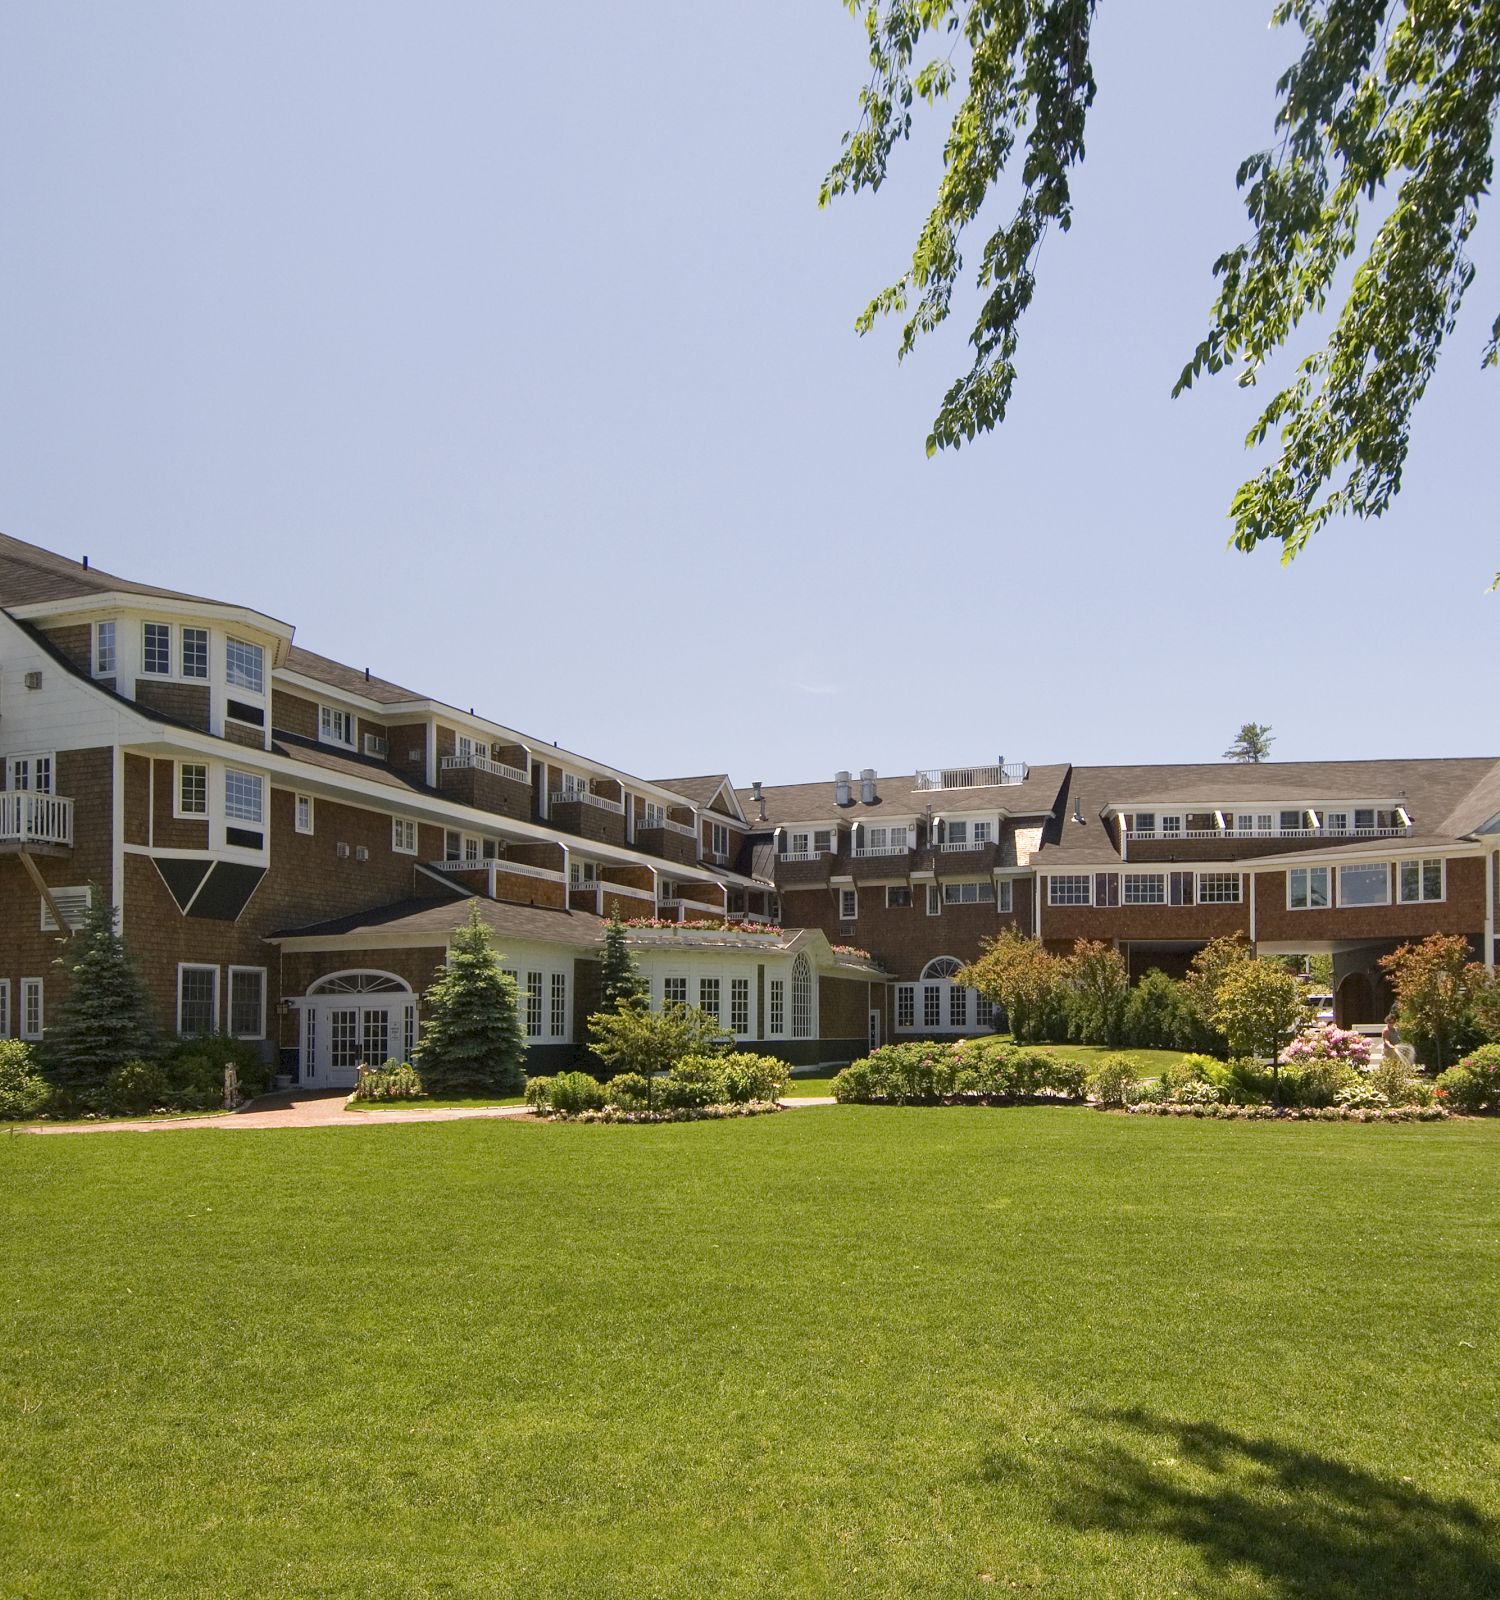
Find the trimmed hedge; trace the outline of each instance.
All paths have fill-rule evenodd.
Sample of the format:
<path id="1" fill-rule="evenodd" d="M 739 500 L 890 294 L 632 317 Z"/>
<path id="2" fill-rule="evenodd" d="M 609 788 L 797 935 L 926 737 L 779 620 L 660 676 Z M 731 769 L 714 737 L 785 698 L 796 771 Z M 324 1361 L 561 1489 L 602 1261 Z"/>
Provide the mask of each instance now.
<path id="1" fill-rule="evenodd" d="M 690 1120 L 685 1113 L 727 1114 L 736 1108 L 751 1106 L 770 1111 L 785 1087 L 788 1071 L 786 1063 L 775 1057 L 746 1052 L 688 1055 L 650 1083 L 639 1073 L 624 1071 L 603 1085 L 586 1073 L 572 1072 L 528 1080 L 525 1103 L 540 1114 L 574 1118 L 585 1121 L 657 1121 Z"/>
<path id="2" fill-rule="evenodd" d="M 837 1074 L 832 1082 L 833 1095 L 842 1103 L 899 1104 L 1011 1104 L 1037 1100 L 1083 1101 L 1088 1079 L 1084 1065 L 996 1039 L 971 1039 L 948 1044 L 906 1043 L 881 1047 Z"/>

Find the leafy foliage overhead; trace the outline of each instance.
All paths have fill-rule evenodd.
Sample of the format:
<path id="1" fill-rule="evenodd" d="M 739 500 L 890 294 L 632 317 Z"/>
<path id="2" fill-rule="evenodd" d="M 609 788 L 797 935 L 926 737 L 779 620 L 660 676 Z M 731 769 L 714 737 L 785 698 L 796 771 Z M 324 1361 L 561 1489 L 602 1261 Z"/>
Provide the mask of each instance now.
<path id="1" fill-rule="evenodd" d="M 1303 358 L 1292 381 L 1271 397 L 1246 440 L 1253 449 L 1277 432 L 1280 454 L 1233 496 L 1233 542 L 1243 550 L 1280 540 L 1287 561 L 1335 515 L 1379 516 L 1399 490 L 1412 416 L 1475 272 L 1465 249 L 1493 172 L 1492 139 L 1500 91 L 1500 0 L 1277 0 L 1271 20 L 1301 31 L 1303 52 L 1279 80 L 1275 145 L 1244 160 L 1237 175 L 1253 231 L 1213 264 L 1220 287 L 1208 331 L 1182 370 L 1173 394 L 1236 364 L 1247 386 L 1275 354 L 1291 345 L 1305 315 L 1325 311 L 1339 271 L 1358 255 L 1360 230 L 1379 195 L 1382 210 L 1328 342 Z M 846 192 L 880 188 L 896 143 L 910 135 L 917 100 L 933 105 L 959 92 L 945 147 L 943 176 L 906 273 L 872 299 L 856 323 L 862 333 L 889 314 L 904 318 L 900 356 L 945 321 L 964 268 L 961 240 L 1004 174 L 1020 177 L 1015 209 L 985 237 L 974 279 L 984 296 L 970 336 L 974 361 L 946 392 L 927 442 L 928 454 L 969 441 L 1003 421 L 1012 396 L 1019 323 L 1034 296 L 1038 255 L 1049 228 L 1068 229 L 1072 219 L 1071 170 L 1084 157 L 1086 120 L 1096 92 L 1089 42 L 1098 0 L 845 0 L 865 29 L 871 72 L 858 98 L 860 117 L 820 190 L 820 205 Z M 1482 360 L 1500 360 L 1499 317 Z"/>

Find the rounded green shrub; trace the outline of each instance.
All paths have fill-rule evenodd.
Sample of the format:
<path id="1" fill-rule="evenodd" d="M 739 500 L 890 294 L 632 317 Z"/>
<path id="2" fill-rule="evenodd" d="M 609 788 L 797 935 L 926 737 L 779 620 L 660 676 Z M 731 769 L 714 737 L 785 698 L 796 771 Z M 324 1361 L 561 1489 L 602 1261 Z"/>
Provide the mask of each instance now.
<path id="1" fill-rule="evenodd" d="M 0 1039 L 0 1121 L 28 1120 L 41 1115 L 48 1107 L 51 1096 L 51 1087 L 38 1071 L 33 1051 L 26 1042 L 16 1039 Z"/>
<path id="2" fill-rule="evenodd" d="M 426 1091 L 417 1069 L 409 1063 L 390 1059 L 385 1062 L 382 1068 L 369 1070 L 361 1074 L 353 1098 L 359 1101 L 375 1103 L 416 1100 L 425 1097 Z"/>
<path id="3" fill-rule="evenodd" d="M 1132 1103 L 1138 1096 L 1139 1085 L 1135 1064 L 1127 1057 L 1116 1054 L 1104 1058 L 1089 1075 L 1088 1086 L 1091 1096 L 1103 1106 L 1121 1106 Z"/>
<path id="4" fill-rule="evenodd" d="M 1490 1087 L 1482 1073 L 1463 1062 L 1437 1075 L 1435 1089 L 1439 1102 L 1452 1111 L 1467 1115 L 1478 1115 L 1490 1106 Z"/>
<path id="5" fill-rule="evenodd" d="M 106 1075 L 101 1100 L 103 1109 L 111 1113 L 123 1115 L 139 1115 L 166 1108 L 170 1093 L 167 1073 L 160 1064 L 137 1059 L 121 1064 Z"/>
<path id="6" fill-rule="evenodd" d="M 606 1102 L 623 1110 L 640 1110 L 647 1106 L 650 1083 L 644 1074 L 632 1071 L 616 1073 L 605 1086 Z"/>
<path id="7" fill-rule="evenodd" d="M 551 1082 L 550 1099 L 551 1109 L 557 1114 L 574 1115 L 582 1111 L 601 1109 L 605 1103 L 605 1093 L 602 1085 L 589 1074 L 579 1071 L 570 1071 L 556 1075 Z"/>
<path id="8" fill-rule="evenodd" d="M 765 1102 L 777 1099 L 784 1092 L 788 1074 L 786 1064 L 776 1057 L 748 1052 L 737 1052 L 719 1058 L 722 1098 L 725 1103 L 741 1104 L 754 1101 Z"/>
<path id="9" fill-rule="evenodd" d="M 551 1095 L 554 1079 L 550 1076 L 537 1076 L 528 1078 L 525 1086 L 524 1095 L 525 1104 L 534 1110 L 543 1112 L 551 1109 Z"/>

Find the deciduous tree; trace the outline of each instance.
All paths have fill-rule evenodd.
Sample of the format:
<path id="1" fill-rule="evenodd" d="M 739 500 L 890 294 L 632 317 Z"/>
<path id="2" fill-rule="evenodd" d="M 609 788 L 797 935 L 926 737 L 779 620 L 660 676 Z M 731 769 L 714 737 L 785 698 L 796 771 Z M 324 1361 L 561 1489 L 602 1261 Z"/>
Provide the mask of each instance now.
<path id="1" fill-rule="evenodd" d="M 1072 991 L 1071 1022 L 1074 1035 L 1082 1042 L 1116 1046 L 1124 1042 L 1126 1009 L 1130 991 L 1127 966 L 1117 949 L 1103 942 L 1079 939 L 1065 965 L 1067 981 Z"/>
<path id="2" fill-rule="evenodd" d="M 1062 961 L 1045 950 L 1040 942 L 1009 926 L 995 939 L 986 943 L 982 956 L 956 973 L 954 981 L 977 990 L 1004 1008 L 1012 1035 L 1017 1041 L 1031 1042 L 1063 1036 L 1066 1023 L 1067 975 Z"/>
<path id="3" fill-rule="evenodd" d="M 1278 540 L 1288 561 L 1331 516 L 1378 517 L 1399 489 L 1412 416 L 1474 275 L 1466 247 L 1491 179 L 1493 129 L 1500 97 L 1500 0 L 1276 0 L 1271 21 L 1300 30 L 1302 54 L 1278 81 L 1273 140 L 1237 170 L 1252 231 L 1213 263 L 1220 287 L 1208 331 L 1181 372 L 1174 395 L 1204 375 L 1238 367 L 1241 385 L 1253 384 L 1270 358 L 1296 347 L 1304 317 L 1324 311 L 1342 270 L 1355 261 L 1350 287 L 1327 342 L 1304 355 L 1293 379 L 1271 397 L 1246 442 L 1253 449 L 1277 433 L 1280 453 L 1232 498 L 1233 542 L 1243 550 Z M 982 297 L 971 335 L 973 363 L 947 390 L 927 441 L 928 452 L 959 446 L 1004 420 L 1014 387 L 1019 325 L 1033 298 L 1040 247 L 1049 230 L 1068 231 L 1072 218 L 1071 171 L 1081 160 L 1096 87 L 1090 50 L 1097 0 L 845 0 L 867 36 L 870 75 L 859 95 L 859 121 L 822 186 L 820 205 L 845 192 L 880 188 L 896 143 L 909 135 L 917 100 L 933 105 L 957 93 L 938 191 L 905 273 L 871 301 L 856 323 L 862 333 L 889 314 L 903 318 L 900 356 L 947 319 L 965 268 L 962 239 L 1003 176 L 1018 171 L 1020 199 L 982 244 L 975 278 Z M 1481 359 L 1494 365 L 1500 343 L 1499 317 Z M 1360 226 L 1371 229 L 1361 257 Z"/>
<path id="4" fill-rule="evenodd" d="M 1438 1072 L 1444 1069 L 1460 1056 L 1472 1018 L 1473 1000 L 1487 988 L 1483 967 L 1474 962 L 1467 939 L 1459 935 L 1434 934 L 1416 944 L 1406 943 L 1380 961 L 1395 994 L 1399 1026 L 1423 1063 Z"/>
<path id="5" fill-rule="evenodd" d="M 1227 1038 L 1231 1052 L 1236 1055 L 1260 1055 L 1269 1058 L 1273 1082 L 1273 1101 L 1279 1104 L 1279 1059 L 1282 1048 L 1292 1037 L 1305 1013 L 1299 983 L 1277 962 L 1248 959 L 1229 966 L 1216 989 L 1214 1019 Z"/>

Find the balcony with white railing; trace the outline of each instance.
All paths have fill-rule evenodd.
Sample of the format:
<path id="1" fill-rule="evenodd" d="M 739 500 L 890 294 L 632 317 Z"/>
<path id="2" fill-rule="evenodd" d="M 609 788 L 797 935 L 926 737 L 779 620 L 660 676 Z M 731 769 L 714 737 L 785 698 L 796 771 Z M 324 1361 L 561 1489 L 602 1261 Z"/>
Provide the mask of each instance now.
<path id="1" fill-rule="evenodd" d="M 825 848 L 803 851 L 783 851 L 776 858 L 778 862 L 787 863 L 806 863 L 815 862 L 825 857 L 831 857 L 834 853 L 831 848 Z"/>
<path id="2" fill-rule="evenodd" d="M 870 846 L 856 846 L 852 852 L 854 859 L 870 859 L 907 856 L 912 848 L 907 842 L 896 845 Z"/>
<path id="3" fill-rule="evenodd" d="M 1386 838 L 1412 837 L 1413 827 L 1409 824 L 1378 827 L 1342 827 L 1260 828 L 1254 827 L 1198 828 L 1173 830 L 1129 828 L 1124 832 L 1127 842 L 1162 842 L 1218 840 L 1272 840 L 1279 839 L 1302 840 Z"/>
<path id="4" fill-rule="evenodd" d="M 0 793 L 0 844 L 26 845 L 31 844 L 71 847 L 73 840 L 73 799 L 41 792 L 21 790 Z"/>
<path id="5" fill-rule="evenodd" d="M 695 840 L 697 836 L 694 826 L 681 823 L 669 817 L 657 817 L 640 821 L 638 826 L 642 831 L 659 828 L 667 832 Z"/>
<path id="6" fill-rule="evenodd" d="M 470 769 L 482 772 L 523 784 L 530 784 L 529 774 L 521 769 L 478 754 L 446 756 L 441 759 L 440 770 L 444 772 Z"/>
<path id="7" fill-rule="evenodd" d="M 680 897 L 663 899 L 660 903 L 660 914 L 663 919 L 682 921 L 700 918 L 723 919 L 727 915 L 723 906 Z"/>
<path id="8" fill-rule="evenodd" d="M 915 775 L 913 789 L 924 791 L 963 789 L 1021 784 L 1025 781 L 1029 772 L 1029 766 L 1025 762 L 974 766 L 959 766 L 943 768 L 919 769 Z"/>
<path id="9" fill-rule="evenodd" d="M 625 807 L 622 801 L 613 800 L 584 789 L 564 789 L 550 792 L 550 806 L 556 806 L 576 803 L 589 806 L 613 814 L 623 816 L 625 812 Z"/>
<path id="10" fill-rule="evenodd" d="M 987 838 L 971 840 L 946 840 L 938 846 L 940 853 L 954 853 L 984 850 L 994 844 L 994 840 Z"/>

